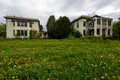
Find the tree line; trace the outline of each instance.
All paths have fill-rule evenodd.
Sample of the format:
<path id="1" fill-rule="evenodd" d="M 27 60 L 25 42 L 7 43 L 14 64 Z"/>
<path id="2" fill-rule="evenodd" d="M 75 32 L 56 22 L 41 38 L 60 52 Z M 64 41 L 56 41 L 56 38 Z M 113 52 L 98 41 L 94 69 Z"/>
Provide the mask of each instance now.
<path id="1" fill-rule="evenodd" d="M 71 35 L 75 37 L 76 38 L 80 38 L 82 36 L 80 32 L 78 31 L 74 31 L 74 28 L 73 30 L 72 25 L 68 17 L 64 16 L 61 16 L 56 20 L 54 15 L 51 15 L 48 19 L 46 26 L 47 28 L 47 32 L 50 39 L 58 39 L 67 38 Z M 120 18 L 118 18 L 118 21 L 114 22 L 113 25 L 113 38 L 115 38 L 120 39 Z M 0 37 L 5 37 L 6 35 L 6 28 L 5 24 L 0 24 Z M 31 30 L 31 35 L 32 37 L 30 38 L 34 38 L 34 36 L 38 36 L 35 38 L 39 37 L 40 39 L 41 34 L 35 34 L 35 31 L 32 32 Z M 41 32 L 43 28 L 41 24 L 40 27 L 40 32 Z"/>

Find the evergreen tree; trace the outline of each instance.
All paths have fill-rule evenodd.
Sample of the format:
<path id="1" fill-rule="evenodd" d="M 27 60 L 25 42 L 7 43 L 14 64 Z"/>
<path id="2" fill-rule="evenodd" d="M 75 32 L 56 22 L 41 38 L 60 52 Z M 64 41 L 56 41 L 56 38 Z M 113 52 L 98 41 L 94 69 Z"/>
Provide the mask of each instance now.
<path id="1" fill-rule="evenodd" d="M 114 23 L 113 28 L 113 37 L 118 38 L 120 39 L 120 17 L 118 21 Z"/>
<path id="2" fill-rule="evenodd" d="M 49 38 L 53 38 L 54 33 L 54 29 L 55 19 L 54 15 L 51 15 L 48 20 L 47 23 L 47 25 L 46 25 Z"/>
<path id="3" fill-rule="evenodd" d="M 69 37 L 69 36 L 71 32 L 71 24 L 69 19 L 65 16 L 63 17 L 61 17 L 56 21 L 54 27 L 55 25 L 54 30 L 55 28 L 54 35 L 53 37 L 59 39 L 65 38 Z"/>

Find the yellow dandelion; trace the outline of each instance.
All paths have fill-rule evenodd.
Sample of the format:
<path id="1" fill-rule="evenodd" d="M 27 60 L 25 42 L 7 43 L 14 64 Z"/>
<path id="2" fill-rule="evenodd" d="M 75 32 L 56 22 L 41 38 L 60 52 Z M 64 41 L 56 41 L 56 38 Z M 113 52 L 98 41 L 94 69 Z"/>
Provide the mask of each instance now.
<path id="1" fill-rule="evenodd" d="M 50 80 L 50 78 L 46 79 L 49 80 Z"/>
<path id="2" fill-rule="evenodd" d="M 105 73 L 105 77 L 106 76 L 109 74 Z"/>
<path id="3" fill-rule="evenodd" d="M 102 54 L 100 57 L 103 58 Z"/>
<path id="4" fill-rule="evenodd" d="M 16 76 L 12 76 L 12 79 L 16 78 L 14 77 Z"/>
<path id="5" fill-rule="evenodd" d="M 102 76 L 101 79 L 104 79 L 104 76 Z"/>
<path id="6" fill-rule="evenodd" d="M 112 77 L 115 78 L 115 76 Z"/>

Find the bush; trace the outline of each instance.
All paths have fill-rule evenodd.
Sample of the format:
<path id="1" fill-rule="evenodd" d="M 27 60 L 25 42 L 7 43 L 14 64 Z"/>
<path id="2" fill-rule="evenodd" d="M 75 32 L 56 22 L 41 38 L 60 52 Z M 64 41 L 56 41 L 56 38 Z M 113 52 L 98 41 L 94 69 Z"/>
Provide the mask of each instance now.
<path id="1" fill-rule="evenodd" d="M 120 39 L 120 17 L 118 21 L 114 23 L 113 28 L 113 38 L 116 39 Z"/>
<path id="2" fill-rule="evenodd" d="M 30 33 L 30 37 L 28 38 L 33 39 L 40 39 L 42 34 L 41 33 L 36 31 L 37 30 L 31 30 Z"/>
<path id="3" fill-rule="evenodd" d="M 86 36 L 80 39 L 91 40 L 103 40 L 103 37 L 90 36 Z"/>
<path id="4" fill-rule="evenodd" d="M 74 31 L 73 34 L 75 38 L 79 38 L 83 36 L 82 35 L 79 31 Z"/>
<path id="5" fill-rule="evenodd" d="M 47 25 L 48 34 L 49 38 L 57 39 L 61 39 L 69 37 L 69 36 L 71 32 L 71 24 L 69 18 L 65 16 L 61 17 L 57 20 L 56 21 L 54 16 L 50 16 L 50 19 L 49 17 L 46 27 Z"/>
<path id="6" fill-rule="evenodd" d="M 42 33 L 38 32 L 40 33 L 36 33 L 34 37 L 36 39 L 40 39 L 42 35 Z"/>

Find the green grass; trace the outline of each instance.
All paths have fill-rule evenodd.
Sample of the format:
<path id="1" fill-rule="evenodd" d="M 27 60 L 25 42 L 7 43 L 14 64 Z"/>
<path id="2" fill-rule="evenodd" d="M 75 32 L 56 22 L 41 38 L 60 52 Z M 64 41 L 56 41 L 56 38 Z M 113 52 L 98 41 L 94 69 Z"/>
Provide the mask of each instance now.
<path id="1" fill-rule="evenodd" d="M 9 80 L 120 80 L 120 41 L 116 40 L 86 40 L 74 39 L 68 40 L 70 39 L 58 40 L 50 40 L 46 39 L 34 40 L 10 40 L 0 39 L 0 79 Z"/>

